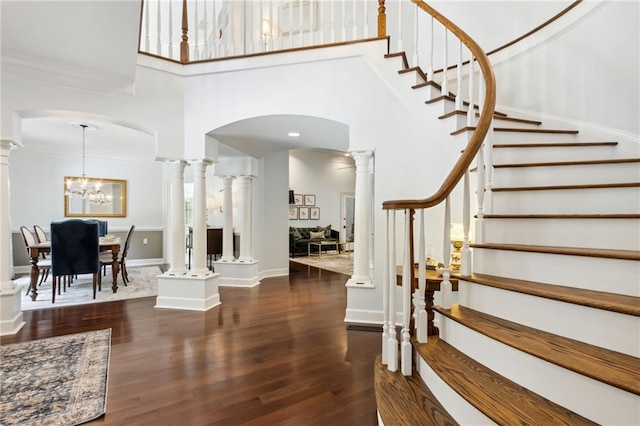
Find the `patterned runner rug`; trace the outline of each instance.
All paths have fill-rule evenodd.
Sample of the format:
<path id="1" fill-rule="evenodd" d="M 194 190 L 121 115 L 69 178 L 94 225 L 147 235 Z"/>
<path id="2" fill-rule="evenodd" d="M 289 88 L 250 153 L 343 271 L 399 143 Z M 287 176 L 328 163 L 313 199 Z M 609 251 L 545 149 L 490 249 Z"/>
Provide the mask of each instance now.
<path id="1" fill-rule="evenodd" d="M 323 269 L 348 275 L 353 275 L 353 255 L 339 254 L 341 255 L 329 255 L 305 257 L 300 257 L 290 258 L 290 261 Z"/>
<path id="2" fill-rule="evenodd" d="M 120 274 L 118 278 L 118 289 L 116 294 L 111 291 L 112 279 L 109 267 L 106 276 L 102 276 L 102 291 L 98 291 L 94 301 L 91 275 L 80 275 L 66 291 L 56 296 L 56 302 L 52 305 L 51 300 L 52 279 L 51 275 L 38 289 L 38 295 L 35 302 L 31 300 L 31 296 L 25 296 L 30 279 L 28 275 L 13 281 L 17 284 L 22 285 L 22 310 L 29 310 L 76 305 L 146 297 L 157 296 L 157 278 L 162 272 L 158 266 L 151 266 L 147 267 L 132 267 L 128 268 L 130 282 L 125 287 Z"/>
<path id="3" fill-rule="evenodd" d="M 105 413 L 106 406 L 107 381 L 110 349 L 111 329 L 101 330 L 44 339 L 23 343 L 3 345 L 0 349 L 0 425 L 77 425 L 94 419 Z"/>

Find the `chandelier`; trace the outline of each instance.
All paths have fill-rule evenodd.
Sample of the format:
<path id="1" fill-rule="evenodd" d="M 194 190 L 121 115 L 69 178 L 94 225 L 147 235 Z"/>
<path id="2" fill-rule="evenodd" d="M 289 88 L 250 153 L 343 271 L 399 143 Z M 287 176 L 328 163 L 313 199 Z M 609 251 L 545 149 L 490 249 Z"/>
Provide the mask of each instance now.
<path id="1" fill-rule="evenodd" d="M 82 177 L 75 179 L 68 179 L 66 182 L 66 186 L 65 195 L 72 197 L 84 199 L 88 200 L 90 203 L 98 205 L 110 205 L 112 202 L 112 196 L 105 194 L 102 190 L 102 183 L 98 181 L 90 183 L 85 174 L 86 133 L 87 127 L 91 130 L 97 129 L 97 127 L 86 124 L 72 124 L 73 127 L 78 127 L 82 128 L 82 140 L 83 144 L 82 155 Z"/>

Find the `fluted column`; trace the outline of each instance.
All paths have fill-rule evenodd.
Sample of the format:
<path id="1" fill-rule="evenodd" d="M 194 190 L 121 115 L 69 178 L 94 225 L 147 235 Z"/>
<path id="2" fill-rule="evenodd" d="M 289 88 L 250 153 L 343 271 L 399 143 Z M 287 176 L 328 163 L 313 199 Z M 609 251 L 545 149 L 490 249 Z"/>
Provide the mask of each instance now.
<path id="1" fill-rule="evenodd" d="M 355 196 L 355 208 L 354 214 L 355 218 L 354 231 L 354 255 L 353 274 L 348 283 L 352 285 L 359 285 L 370 284 L 369 267 L 369 244 L 370 246 L 369 232 L 370 216 L 369 201 L 371 194 L 371 189 L 369 183 L 369 166 L 372 155 L 372 151 L 360 151 L 351 153 L 355 161 L 356 169 Z"/>
<path id="2" fill-rule="evenodd" d="M 253 262 L 251 240 L 252 240 L 251 219 L 251 190 L 252 180 L 251 176 L 240 176 L 238 179 L 238 189 L 240 202 L 239 207 L 241 218 L 240 241 L 240 254 L 238 260 L 240 262 Z"/>
<path id="3" fill-rule="evenodd" d="M 206 265 L 207 247 L 206 202 L 206 169 L 210 162 L 205 160 L 192 161 L 194 181 L 193 216 L 193 266 L 191 270 L 191 274 L 205 275 L 210 272 Z"/>
<path id="4" fill-rule="evenodd" d="M 185 260 L 185 222 L 184 203 L 185 199 L 184 194 L 184 171 L 186 163 L 180 160 L 169 161 L 171 176 L 171 207 L 170 226 L 171 230 L 170 253 L 170 267 L 167 274 L 180 275 L 185 274 L 187 270 Z"/>
<path id="5" fill-rule="evenodd" d="M 223 262 L 231 262 L 234 260 L 233 245 L 233 209 L 232 186 L 233 180 L 236 178 L 233 176 L 222 176 L 223 186 L 223 213 L 224 217 L 223 236 L 223 252 L 220 260 Z"/>
<path id="6" fill-rule="evenodd" d="M 0 228 L 2 231 L 0 233 L 0 293 L 7 290 L 13 290 L 15 286 L 11 278 L 11 266 L 12 262 L 11 255 L 11 228 L 10 217 L 9 194 L 9 172 L 8 168 L 9 160 L 9 152 L 12 147 L 12 143 L 3 139 L 0 143 Z"/>

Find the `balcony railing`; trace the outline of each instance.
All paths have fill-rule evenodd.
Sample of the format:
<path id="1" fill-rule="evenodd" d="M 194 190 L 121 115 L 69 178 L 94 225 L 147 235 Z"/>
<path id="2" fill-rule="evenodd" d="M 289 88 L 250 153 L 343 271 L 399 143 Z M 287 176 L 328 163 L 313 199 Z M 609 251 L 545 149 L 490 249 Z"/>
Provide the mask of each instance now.
<path id="1" fill-rule="evenodd" d="M 329 0 L 260 1 L 248 0 L 240 1 L 220 0 L 143 0 L 142 24 L 139 48 L 141 52 L 184 63 L 257 54 L 353 41 L 386 36 L 385 1 L 359 0 L 351 1 Z"/>

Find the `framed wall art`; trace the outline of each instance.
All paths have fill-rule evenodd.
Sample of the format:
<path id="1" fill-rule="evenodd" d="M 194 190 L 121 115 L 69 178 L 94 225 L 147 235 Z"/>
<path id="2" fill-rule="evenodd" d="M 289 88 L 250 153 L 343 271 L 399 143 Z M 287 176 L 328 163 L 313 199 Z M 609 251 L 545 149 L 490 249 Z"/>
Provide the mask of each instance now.
<path id="1" fill-rule="evenodd" d="M 308 220 L 309 218 L 309 208 L 307 207 L 299 207 L 298 210 L 298 219 L 303 220 Z"/>
<path id="2" fill-rule="evenodd" d="M 313 220 L 319 220 L 320 218 L 320 208 L 318 207 L 311 207 L 309 210 L 310 219 Z"/>
<path id="3" fill-rule="evenodd" d="M 289 206 L 289 210 L 288 217 L 289 220 L 294 220 L 298 219 L 298 207 L 294 206 Z"/>
<path id="4" fill-rule="evenodd" d="M 294 204 L 297 206 L 302 206 L 303 204 L 303 195 L 301 194 L 295 194 L 294 197 Z"/>
<path id="5" fill-rule="evenodd" d="M 304 206 L 315 206 L 315 195 L 307 194 L 305 194 L 304 197 Z"/>

